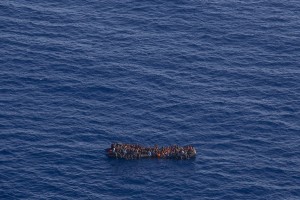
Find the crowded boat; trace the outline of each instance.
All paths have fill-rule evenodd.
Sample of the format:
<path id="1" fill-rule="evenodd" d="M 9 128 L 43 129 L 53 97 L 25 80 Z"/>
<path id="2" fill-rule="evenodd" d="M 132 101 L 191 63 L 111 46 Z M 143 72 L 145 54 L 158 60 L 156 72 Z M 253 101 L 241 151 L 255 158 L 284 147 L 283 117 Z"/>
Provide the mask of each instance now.
<path id="1" fill-rule="evenodd" d="M 145 147 L 135 144 L 129 144 L 113 143 L 110 148 L 106 149 L 107 155 L 108 157 L 113 158 L 120 159 L 124 159 L 131 160 L 129 159 L 151 158 L 172 159 L 182 159 L 180 160 L 194 158 L 196 155 L 196 149 L 192 146 L 190 145 L 181 147 L 177 145 L 158 147 L 160 146 L 156 145 L 152 147 Z"/>

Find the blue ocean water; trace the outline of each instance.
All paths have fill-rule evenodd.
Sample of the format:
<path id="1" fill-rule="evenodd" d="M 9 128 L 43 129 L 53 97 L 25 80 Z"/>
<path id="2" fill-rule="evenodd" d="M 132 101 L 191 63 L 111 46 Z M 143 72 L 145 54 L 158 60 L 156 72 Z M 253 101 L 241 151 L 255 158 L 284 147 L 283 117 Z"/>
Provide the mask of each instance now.
<path id="1" fill-rule="evenodd" d="M 76 0 L 72 1 L 2 0 L 0 6 L 0 199 L 300 199 L 300 1 L 284 0 L 235 1 L 231 0 L 207 1 L 114 1 Z M 113 160 L 106 157 L 104 151 L 113 142 L 136 143 L 146 145 L 193 145 L 199 150 L 196 160 Z"/>

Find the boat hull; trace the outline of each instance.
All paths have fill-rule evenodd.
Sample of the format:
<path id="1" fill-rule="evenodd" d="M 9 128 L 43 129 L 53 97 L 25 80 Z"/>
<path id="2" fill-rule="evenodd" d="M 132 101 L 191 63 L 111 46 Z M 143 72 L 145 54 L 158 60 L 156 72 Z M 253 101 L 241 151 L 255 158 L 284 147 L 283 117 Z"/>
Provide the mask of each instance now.
<path id="1" fill-rule="evenodd" d="M 194 147 L 180 147 L 181 149 L 188 148 L 192 148 L 182 153 L 162 153 L 161 154 L 162 150 L 157 150 L 157 148 L 154 154 L 154 147 L 152 148 L 147 148 L 147 151 L 152 151 L 153 149 L 153 152 L 149 154 L 150 153 L 144 153 L 132 151 L 130 153 L 126 152 L 122 152 L 125 150 L 119 151 L 115 150 L 113 147 L 105 149 L 106 153 L 106 154 L 109 158 L 116 159 L 125 159 L 129 160 L 134 159 L 156 159 L 154 158 L 161 159 L 176 159 L 181 160 L 192 159 L 196 157 L 196 151 Z M 139 149 L 144 149 L 141 147 L 139 147 Z"/>

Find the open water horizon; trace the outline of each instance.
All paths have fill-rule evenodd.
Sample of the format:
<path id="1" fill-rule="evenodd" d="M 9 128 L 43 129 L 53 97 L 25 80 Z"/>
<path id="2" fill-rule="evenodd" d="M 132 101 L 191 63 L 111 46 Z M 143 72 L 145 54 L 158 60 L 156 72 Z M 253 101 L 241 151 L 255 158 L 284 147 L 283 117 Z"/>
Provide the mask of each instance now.
<path id="1" fill-rule="evenodd" d="M 50 1 L 2 0 L 0 4 L 0 72 L 0 199 L 249 199 L 300 199 L 300 5 L 299 1 L 274 0 L 244 1 L 115 1 L 75 0 Z M 198 153 L 196 160 L 115 160 L 107 158 L 104 151 L 113 142 L 132 143 L 144 145 L 194 145 Z"/>

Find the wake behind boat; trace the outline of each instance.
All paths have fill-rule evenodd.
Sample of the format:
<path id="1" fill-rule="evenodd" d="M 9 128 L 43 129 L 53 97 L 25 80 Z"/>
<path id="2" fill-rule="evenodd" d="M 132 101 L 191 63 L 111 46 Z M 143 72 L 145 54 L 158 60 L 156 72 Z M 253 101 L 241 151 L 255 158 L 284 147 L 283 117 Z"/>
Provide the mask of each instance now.
<path id="1" fill-rule="evenodd" d="M 193 146 L 189 146 L 191 145 L 181 147 L 177 145 L 169 146 L 158 147 L 158 145 L 156 145 L 152 147 L 144 147 L 139 145 L 133 144 L 127 144 L 113 143 L 110 148 L 107 148 L 106 151 L 107 156 L 111 158 L 122 159 L 130 159 L 151 158 L 172 159 L 188 159 L 195 158 L 196 156 L 196 150 Z"/>

